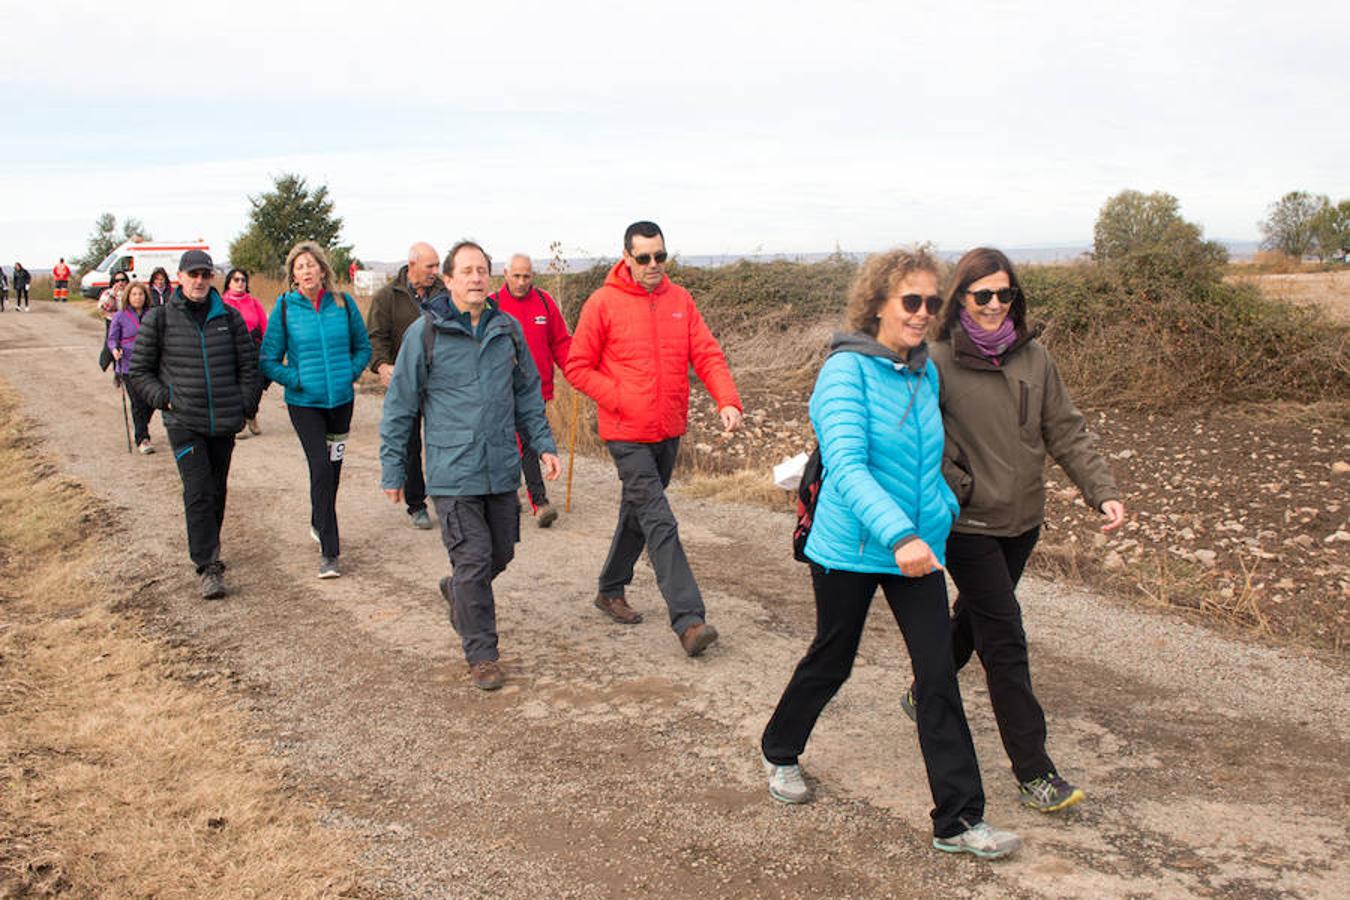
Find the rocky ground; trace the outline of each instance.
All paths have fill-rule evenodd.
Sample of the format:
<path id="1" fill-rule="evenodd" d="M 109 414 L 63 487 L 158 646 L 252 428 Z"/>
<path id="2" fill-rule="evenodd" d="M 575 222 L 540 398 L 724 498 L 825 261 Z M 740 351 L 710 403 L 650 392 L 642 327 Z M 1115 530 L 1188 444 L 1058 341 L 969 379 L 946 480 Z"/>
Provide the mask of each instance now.
<path id="1" fill-rule="evenodd" d="M 1350 422 L 1344 403 L 1338 412 L 1261 407 L 1164 415 L 1112 410 L 1088 410 L 1087 419 L 1123 490 L 1130 518 L 1122 531 L 1110 537 L 1094 533 L 1095 514 L 1086 507 L 1062 469 L 1048 466 L 1047 523 L 1031 568 L 1048 576 L 1065 576 L 1125 595 L 1145 604 L 1176 607 L 1216 623 L 1340 652 L 1350 641 Z M 697 392 L 687 444 L 692 472 L 718 473 L 749 465 L 763 470 L 767 481 L 771 464 L 814 446 L 806 415 L 807 391 L 774 394 L 751 385 L 745 390 L 748 419 L 745 431 L 726 437 L 715 423 L 707 396 Z"/>

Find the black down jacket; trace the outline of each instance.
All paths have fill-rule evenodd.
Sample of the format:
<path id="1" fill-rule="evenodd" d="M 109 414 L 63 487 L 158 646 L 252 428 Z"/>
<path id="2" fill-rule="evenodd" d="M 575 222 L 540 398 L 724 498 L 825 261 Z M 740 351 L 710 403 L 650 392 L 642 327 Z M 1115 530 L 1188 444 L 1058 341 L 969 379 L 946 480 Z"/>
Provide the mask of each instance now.
<path id="1" fill-rule="evenodd" d="M 256 413 L 261 391 L 257 352 L 240 313 L 225 305 L 214 287 L 205 302 L 210 305 L 203 328 L 186 308 L 187 300 L 177 288 L 164 306 L 152 308 L 143 319 L 132 354 L 129 376 L 132 386 L 151 407 L 164 410 L 165 427 L 209 435 L 234 434 Z"/>

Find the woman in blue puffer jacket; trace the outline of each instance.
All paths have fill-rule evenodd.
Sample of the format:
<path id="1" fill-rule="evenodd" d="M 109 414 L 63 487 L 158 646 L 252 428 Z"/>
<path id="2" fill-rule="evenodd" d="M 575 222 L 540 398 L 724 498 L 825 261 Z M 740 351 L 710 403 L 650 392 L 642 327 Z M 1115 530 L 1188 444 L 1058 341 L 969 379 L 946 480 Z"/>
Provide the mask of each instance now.
<path id="1" fill-rule="evenodd" d="M 1020 838 L 983 822 L 984 797 L 976 755 L 962 706 L 950 645 L 943 553 L 949 530 L 960 508 L 941 471 L 944 440 L 937 369 L 928 358 L 924 332 L 940 308 L 937 261 L 926 251 L 895 250 L 868 258 L 851 288 L 847 317 L 851 332 L 838 334 L 810 399 L 810 417 L 820 444 L 824 475 L 805 552 L 811 563 L 817 625 L 816 636 L 793 674 L 761 739 L 770 795 L 783 802 L 804 803 L 812 797 L 798 761 L 819 715 L 849 676 L 872 598 L 881 587 L 910 652 L 919 702 L 919 740 L 933 797 L 934 848 L 992 858 L 1005 856 L 1019 848 Z"/>
<path id="2" fill-rule="evenodd" d="M 354 401 L 353 385 L 370 361 L 372 351 L 363 319 L 350 295 L 336 293 L 336 278 L 324 250 L 316 242 L 302 241 L 290 250 L 285 264 L 290 290 L 276 299 L 260 349 L 260 368 L 266 377 L 284 386 L 289 415 L 308 461 L 311 499 L 311 535 L 321 546 L 320 578 L 339 577 L 338 559 L 340 548 L 335 503 Z"/>

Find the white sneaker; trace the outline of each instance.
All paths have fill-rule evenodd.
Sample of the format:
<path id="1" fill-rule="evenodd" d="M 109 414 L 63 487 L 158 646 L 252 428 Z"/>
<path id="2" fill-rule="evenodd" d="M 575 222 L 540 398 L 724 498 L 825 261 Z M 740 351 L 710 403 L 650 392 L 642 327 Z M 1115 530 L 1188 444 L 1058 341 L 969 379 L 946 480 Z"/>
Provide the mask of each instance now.
<path id="1" fill-rule="evenodd" d="M 800 765 L 777 765 L 762 757 L 762 762 L 768 777 L 768 789 L 771 797 L 782 802 L 792 804 L 801 804 L 812 800 L 812 790 L 805 781 Z"/>
<path id="2" fill-rule="evenodd" d="M 309 532 L 310 536 L 315 543 L 322 543 L 320 535 L 314 527 L 310 526 Z"/>
<path id="3" fill-rule="evenodd" d="M 962 818 L 962 823 L 968 826 L 967 830 L 951 837 L 944 838 L 934 837 L 932 844 L 937 849 L 951 853 L 967 852 L 983 859 L 998 859 L 1009 855 L 1021 848 L 1022 842 L 1019 836 L 1012 832 L 996 828 L 983 821 L 971 825 Z"/>

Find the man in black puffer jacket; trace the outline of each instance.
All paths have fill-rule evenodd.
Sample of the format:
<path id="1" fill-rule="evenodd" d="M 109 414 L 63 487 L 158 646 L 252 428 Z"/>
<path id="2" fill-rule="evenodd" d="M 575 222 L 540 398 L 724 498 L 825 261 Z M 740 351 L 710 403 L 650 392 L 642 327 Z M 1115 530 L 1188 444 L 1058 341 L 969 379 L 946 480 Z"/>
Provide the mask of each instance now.
<path id="1" fill-rule="evenodd" d="M 189 250 L 180 258 L 179 285 L 165 305 L 151 309 L 143 320 L 132 355 L 129 376 L 132 386 L 152 408 L 160 409 L 182 480 L 190 556 L 201 579 L 201 595 L 208 600 L 224 596 L 225 590 L 218 538 L 224 515 L 227 479 L 237 431 L 256 414 L 261 392 L 257 352 L 240 313 L 225 304 L 211 284 L 214 273 L 211 257 L 202 250 Z"/>

